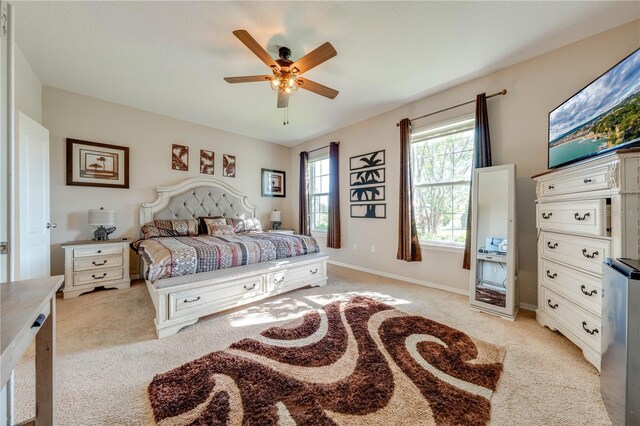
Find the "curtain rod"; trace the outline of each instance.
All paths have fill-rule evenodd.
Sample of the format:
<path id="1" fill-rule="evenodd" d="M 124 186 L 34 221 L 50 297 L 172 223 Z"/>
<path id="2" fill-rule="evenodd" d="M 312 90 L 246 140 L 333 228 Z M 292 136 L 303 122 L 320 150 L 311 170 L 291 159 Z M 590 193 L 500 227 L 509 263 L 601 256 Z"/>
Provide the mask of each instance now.
<path id="1" fill-rule="evenodd" d="M 313 152 L 323 149 L 327 148 L 331 145 L 324 145 L 326 146 L 322 146 L 318 148 L 308 151 L 306 152 L 309 153 Z M 335 142 L 339 145 L 340 143 L 339 141 Z"/>
<path id="2" fill-rule="evenodd" d="M 410 122 L 437 114 L 443 112 L 460 107 L 466 105 L 476 102 L 476 100 L 472 100 L 466 102 L 443 109 L 424 115 L 411 119 Z M 507 95 L 507 90 L 503 89 L 502 91 L 485 96 L 488 99 L 496 96 L 503 95 Z M 400 123 L 398 122 L 395 126 L 399 127 Z"/>

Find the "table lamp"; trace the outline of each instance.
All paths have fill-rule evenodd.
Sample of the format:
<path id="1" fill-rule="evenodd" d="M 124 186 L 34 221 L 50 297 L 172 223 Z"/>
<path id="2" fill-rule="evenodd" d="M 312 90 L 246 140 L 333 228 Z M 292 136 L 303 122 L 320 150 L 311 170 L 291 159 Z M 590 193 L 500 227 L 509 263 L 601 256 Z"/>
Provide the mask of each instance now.
<path id="1" fill-rule="evenodd" d="M 271 212 L 270 216 L 270 220 L 272 223 L 272 229 L 276 230 L 280 227 L 282 223 L 281 218 L 281 212 L 277 210 L 275 210 Z"/>
<path id="2" fill-rule="evenodd" d="M 103 206 L 98 209 L 88 209 L 88 225 L 91 226 L 98 227 L 94 233 L 94 240 L 109 240 L 108 236 L 115 231 L 115 211 L 113 210 L 105 210 Z"/>

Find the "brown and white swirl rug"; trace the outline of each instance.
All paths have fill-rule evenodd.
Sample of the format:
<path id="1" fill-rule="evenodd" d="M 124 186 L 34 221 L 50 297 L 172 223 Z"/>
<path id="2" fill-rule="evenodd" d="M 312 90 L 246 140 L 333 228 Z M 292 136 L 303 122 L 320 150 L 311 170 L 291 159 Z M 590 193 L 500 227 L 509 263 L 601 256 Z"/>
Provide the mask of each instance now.
<path id="1" fill-rule="evenodd" d="M 233 344 L 229 349 L 212 353 L 155 377 L 147 389 L 155 419 L 159 425 L 376 425 L 485 425 L 490 419 L 490 400 L 499 379 L 505 352 L 502 348 L 473 338 L 460 331 L 420 316 L 410 315 L 370 298 L 357 297 L 345 302 L 334 302 L 289 324 L 268 329 L 255 339 L 245 339 Z"/>

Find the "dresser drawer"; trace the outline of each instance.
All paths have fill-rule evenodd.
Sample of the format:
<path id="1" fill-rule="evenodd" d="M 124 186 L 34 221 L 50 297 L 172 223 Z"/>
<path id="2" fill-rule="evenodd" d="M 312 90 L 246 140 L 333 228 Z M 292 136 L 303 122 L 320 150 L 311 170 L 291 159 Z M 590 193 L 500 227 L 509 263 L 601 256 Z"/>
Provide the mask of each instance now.
<path id="1" fill-rule="evenodd" d="M 541 275 L 540 279 L 543 285 L 560 295 L 570 300 L 599 317 L 601 316 L 601 303 L 602 299 L 601 288 L 601 280 L 591 275 L 556 263 L 547 259 L 541 259 Z"/>
<path id="2" fill-rule="evenodd" d="M 610 257 L 610 240 L 571 235 L 566 235 L 543 231 L 540 235 L 540 247 L 539 252 L 541 256 L 551 260 L 561 262 L 586 271 L 601 275 L 602 271 L 602 263 L 606 257 Z"/>
<path id="3" fill-rule="evenodd" d="M 324 276 L 324 270 L 321 262 L 318 262 L 299 267 L 279 271 L 268 275 L 267 280 L 267 288 L 269 292 L 276 288 L 285 287 L 290 283 L 296 283 L 301 280 L 306 279 L 314 279 Z"/>
<path id="4" fill-rule="evenodd" d="M 607 212 L 608 207 L 604 199 L 598 200 L 576 201 L 541 203 L 537 205 L 537 226 L 539 229 L 563 232 L 574 232 L 602 236 L 606 236 L 610 223 L 610 216 Z"/>
<path id="5" fill-rule="evenodd" d="M 211 287 L 204 287 L 177 292 L 169 294 L 169 318 L 175 318 L 212 305 L 228 306 L 235 302 L 253 298 L 264 294 L 264 287 L 262 284 L 262 276 L 247 278 L 247 280 L 232 284 L 224 283 Z"/>
<path id="6" fill-rule="evenodd" d="M 599 353 L 601 350 L 600 334 L 601 323 L 600 318 L 590 313 L 563 297 L 543 286 L 542 291 L 543 298 L 542 303 L 542 310 L 553 319 L 561 323 L 575 335 L 590 346 Z"/>
<path id="7" fill-rule="evenodd" d="M 121 266 L 120 268 L 102 269 L 91 271 L 87 271 L 74 273 L 74 286 L 79 286 L 88 285 L 99 286 L 104 285 L 105 282 L 124 279 L 123 269 Z"/>
<path id="8" fill-rule="evenodd" d="M 109 268 L 122 266 L 123 262 L 123 257 L 120 255 L 105 255 L 107 256 L 97 255 L 99 256 L 87 257 L 81 257 L 73 259 L 73 271 L 79 271 L 92 270 Z"/>
<path id="9" fill-rule="evenodd" d="M 73 249 L 73 258 L 81 257 L 116 254 L 121 254 L 123 251 L 123 247 L 122 243 L 117 245 L 97 245 L 93 247 L 83 248 L 77 248 Z"/>
<path id="10" fill-rule="evenodd" d="M 607 189 L 611 187 L 610 171 L 609 164 L 592 168 L 563 176 L 559 176 L 555 178 L 546 179 L 538 183 L 539 186 L 538 191 L 539 197 L 546 197 L 558 195 Z"/>

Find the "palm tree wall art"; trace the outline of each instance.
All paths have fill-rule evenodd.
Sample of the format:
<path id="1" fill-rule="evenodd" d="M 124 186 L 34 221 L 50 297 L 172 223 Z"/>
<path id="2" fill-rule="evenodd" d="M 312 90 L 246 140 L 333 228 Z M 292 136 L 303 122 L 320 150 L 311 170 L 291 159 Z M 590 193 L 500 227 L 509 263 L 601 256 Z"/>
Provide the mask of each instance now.
<path id="1" fill-rule="evenodd" d="M 350 212 L 352 218 L 386 218 L 386 203 L 372 203 L 378 201 L 384 201 L 386 196 L 385 191 L 385 185 L 379 185 L 386 182 L 385 167 L 379 167 L 385 165 L 385 150 L 380 150 L 369 153 L 350 157 L 350 197 L 351 204 Z"/>

